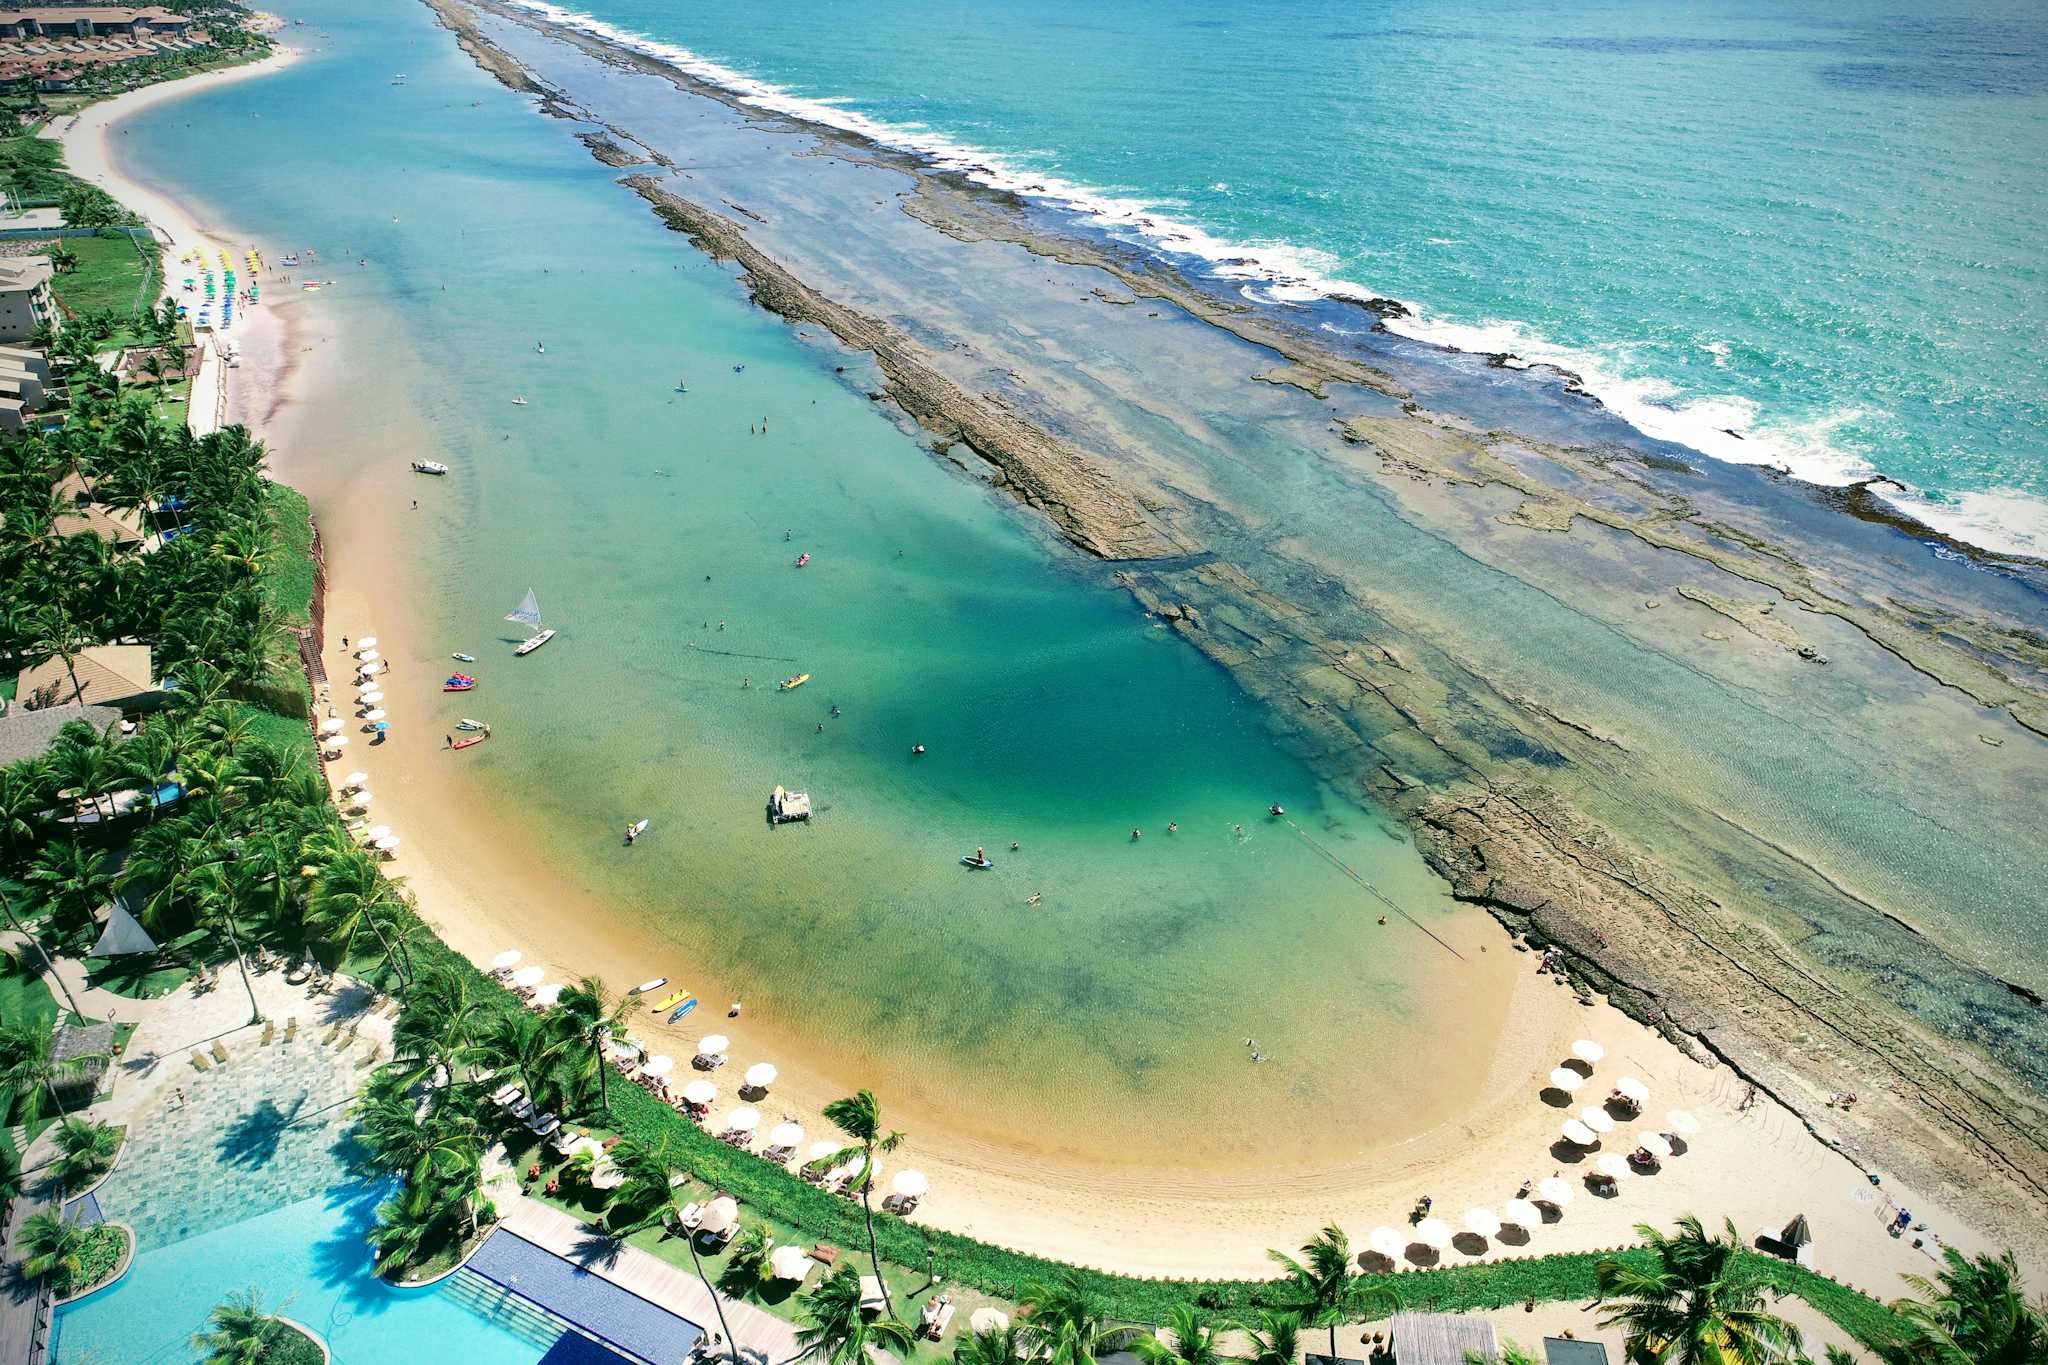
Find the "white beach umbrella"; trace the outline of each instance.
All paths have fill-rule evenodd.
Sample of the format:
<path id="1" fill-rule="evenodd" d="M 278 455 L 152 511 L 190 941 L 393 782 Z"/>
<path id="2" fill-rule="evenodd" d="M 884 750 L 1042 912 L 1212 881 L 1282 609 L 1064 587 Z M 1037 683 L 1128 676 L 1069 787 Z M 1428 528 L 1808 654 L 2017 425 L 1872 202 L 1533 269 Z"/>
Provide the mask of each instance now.
<path id="1" fill-rule="evenodd" d="M 1566 1140 L 1578 1146 L 1589 1147 L 1597 1145 L 1599 1140 L 1597 1135 L 1581 1121 L 1575 1118 L 1565 1121 L 1561 1127 L 1562 1134 Z"/>
<path id="2" fill-rule="evenodd" d="M 1570 1182 L 1554 1175 L 1539 1182 L 1537 1190 L 1539 1196 L 1542 1200 L 1555 1206 L 1561 1208 L 1571 1203 L 1576 1193 Z"/>
<path id="3" fill-rule="evenodd" d="M 1528 1199 L 1517 1198 L 1506 1202 L 1500 1211 L 1503 1221 L 1525 1229 L 1535 1228 L 1541 1225 L 1542 1217 L 1540 1209 Z"/>
<path id="4" fill-rule="evenodd" d="M 343 729 L 346 724 L 345 720 L 337 717 L 322 721 L 319 727 L 320 732 L 324 734 L 333 734 Z"/>
<path id="5" fill-rule="evenodd" d="M 806 1153 L 806 1163 L 819 1161 L 832 1156 L 842 1150 L 843 1145 L 829 1140 L 820 1140 L 812 1143 Z"/>
<path id="6" fill-rule="evenodd" d="M 690 1081 L 684 1088 L 683 1093 L 684 1099 L 691 1104 L 702 1105 L 708 1104 L 716 1097 L 717 1089 L 709 1080 L 698 1079 Z"/>
<path id="7" fill-rule="evenodd" d="M 892 1191 L 897 1195 L 908 1198 L 919 1198 L 929 1191 L 929 1179 L 920 1171 L 907 1169 L 896 1174 L 893 1178 L 891 1184 Z"/>
<path id="8" fill-rule="evenodd" d="M 1585 1083 L 1586 1078 L 1578 1071 L 1565 1067 L 1559 1067 L 1549 1074 L 1549 1085 L 1570 1094 L 1574 1092 Z"/>
<path id="9" fill-rule="evenodd" d="M 360 637 L 356 642 L 358 649 L 373 648 L 378 644 L 378 638 L 373 635 Z"/>
<path id="10" fill-rule="evenodd" d="M 381 656 L 377 650 L 373 649 L 358 650 L 357 657 L 361 662 L 370 663 L 380 660 Z"/>
<path id="11" fill-rule="evenodd" d="M 335 734 L 324 738 L 322 742 L 329 750 L 338 750 L 346 747 L 350 743 L 348 735 Z"/>
<path id="12" fill-rule="evenodd" d="M 363 719 L 370 722 L 384 721 L 387 717 L 387 712 L 382 708 L 373 708 L 364 714 Z"/>
<path id="13" fill-rule="evenodd" d="M 1465 1225 L 1470 1231 L 1484 1238 L 1490 1238 L 1498 1234 L 1502 1226 L 1502 1221 L 1492 1209 L 1483 1207 L 1476 1207 L 1466 1211 L 1463 1217 Z"/>
<path id="14" fill-rule="evenodd" d="M 367 679 L 383 672 L 386 666 L 381 659 L 360 664 L 357 671 L 359 678 Z"/>
<path id="15" fill-rule="evenodd" d="M 1574 1042 L 1570 1047 L 1573 1055 L 1589 1063 L 1597 1063 L 1605 1057 L 1606 1051 L 1603 1046 L 1590 1040 L 1581 1039 Z"/>
<path id="16" fill-rule="evenodd" d="M 515 972 L 512 978 L 514 985 L 524 988 L 531 988 L 538 985 L 545 977 L 545 969 L 538 965 L 528 965 Z"/>
<path id="17" fill-rule="evenodd" d="M 1369 1248 L 1379 1255 L 1391 1260 L 1399 1256 L 1407 1244 L 1406 1240 L 1391 1227 L 1382 1226 L 1375 1229 L 1370 1235 L 1368 1242 Z"/>
<path id="18" fill-rule="evenodd" d="M 364 785 L 368 779 L 368 775 L 363 772 L 357 771 L 350 773 L 343 778 L 341 785 L 344 790 L 356 789 Z"/>
<path id="19" fill-rule="evenodd" d="M 1597 1106 L 1588 1106 L 1581 1110 L 1579 1116 L 1581 1122 L 1593 1132 L 1602 1134 L 1613 1131 L 1617 1122 L 1601 1108 Z"/>
<path id="20" fill-rule="evenodd" d="M 786 1120 L 778 1125 L 768 1134 L 769 1147 L 779 1149 L 794 1149 L 803 1141 L 804 1131 L 800 1124 Z"/>
<path id="21" fill-rule="evenodd" d="M 505 970 L 516 966 L 523 958 L 523 953 L 518 950 L 506 950 L 496 955 L 491 961 L 490 965 L 493 970 Z"/>
<path id="22" fill-rule="evenodd" d="M 547 983 L 536 988 L 533 995 L 533 1003 L 543 1007 L 551 1007 L 557 1003 L 564 990 L 562 983 Z"/>
<path id="23" fill-rule="evenodd" d="M 364 836 L 372 842 L 389 836 L 392 832 L 389 826 L 383 825 L 378 825 L 370 828 Z"/>
<path id="24" fill-rule="evenodd" d="M 759 1111 L 751 1106 L 743 1106 L 730 1111 L 721 1123 L 721 1131 L 733 1131 L 745 1133 L 752 1133 L 758 1128 L 761 1118 Z"/>
<path id="25" fill-rule="evenodd" d="M 373 847 L 380 851 L 388 853 L 396 851 L 400 845 L 400 839 L 396 836 L 388 834 L 373 841 Z"/>
<path id="26" fill-rule="evenodd" d="M 1652 1132 L 1643 1135 L 1638 1144 L 1660 1160 L 1672 1156 L 1673 1149 L 1669 1141 L 1661 1134 Z"/>
<path id="27" fill-rule="evenodd" d="M 672 1057 L 665 1055 L 659 1055 L 649 1059 L 643 1068 L 645 1074 L 656 1077 L 662 1077 L 667 1075 L 673 1070 L 675 1063 Z"/>
<path id="28" fill-rule="evenodd" d="M 1453 1230 L 1444 1221 L 1434 1218 L 1427 1218 L 1418 1223 L 1413 1230 L 1413 1240 L 1433 1249 L 1440 1250 L 1449 1245 L 1453 1237 Z"/>
<path id="29" fill-rule="evenodd" d="M 1701 1124 L 1691 1112 L 1683 1110 L 1672 1110 L 1667 1115 L 1667 1121 L 1672 1132 L 1682 1135 L 1689 1135 L 1697 1132 Z"/>
<path id="30" fill-rule="evenodd" d="M 731 1042 L 726 1036 L 714 1034 L 700 1039 L 697 1056 L 711 1058 L 722 1057 Z"/>
<path id="31" fill-rule="evenodd" d="M 1626 1098 L 1637 1104 L 1645 1102 L 1649 1096 L 1649 1089 L 1644 1083 L 1632 1076 L 1624 1076 L 1615 1083 L 1614 1089 Z"/>
<path id="32" fill-rule="evenodd" d="M 367 706 L 373 706 L 384 700 L 385 695 L 381 689 L 373 687 L 363 691 L 359 697 L 359 704 Z"/>
<path id="33" fill-rule="evenodd" d="M 738 1205 L 730 1196 L 721 1196 L 712 1200 L 706 1209 L 699 1224 L 699 1231 L 709 1233 L 722 1233 L 736 1224 L 739 1216 Z"/>
<path id="34" fill-rule="evenodd" d="M 770 1258 L 771 1277 L 776 1279 L 800 1281 L 808 1274 L 810 1265 L 809 1256 L 801 1247 L 794 1244 L 785 1244 L 774 1249 Z"/>
<path id="35" fill-rule="evenodd" d="M 774 1083 L 778 1073 L 776 1067 L 770 1063 L 762 1062 L 749 1067 L 743 1076 L 747 1086 L 754 1089 L 765 1089 Z"/>
<path id="36" fill-rule="evenodd" d="M 1630 1176 L 1632 1172 L 1625 1158 L 1618 1154 L 1609 1152 L 1599 1156 L 1594 1163 L 1596 1170 L 1601 1174 L 1618 1180 Z"/>
<path id="37" fill-rule="evenodd" d="M 985 1331 L 1001 1331 L 1009 1325 L 1009 1317 L 995 1307 L 985 1306 L 973 1312 L 970 1318 L 970 1329 L 978 1334 Z"/>

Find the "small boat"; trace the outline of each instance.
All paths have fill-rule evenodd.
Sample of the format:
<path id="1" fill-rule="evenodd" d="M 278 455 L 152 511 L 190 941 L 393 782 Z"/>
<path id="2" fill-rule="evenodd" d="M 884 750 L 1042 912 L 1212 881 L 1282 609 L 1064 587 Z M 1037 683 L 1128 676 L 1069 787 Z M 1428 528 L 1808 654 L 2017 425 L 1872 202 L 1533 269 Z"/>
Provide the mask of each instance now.
<path id="1" fill-rule="evenodd" d="M 810 680 L 811 675 L 807 673 L 802 673 L 784 680 L 779 685 L 779 690 L 791 690 L 804 684 Z"/>
<path id="2" fill-rule="evenodd" d="M 514 656 L 523 656 L 536 650 L 553 638 L 557 632 L 553 629 L 540 629 L 541 617 L 536 594 L 530 588 L 521 604 L 505 616 L 506 620 L 536 628 L 537 632 L 515 648 Z"/>
<path id="3" fill-rule="evenodd" d="M 522 396 L 515 396 L 511 401 L 513 405 L 520 406 L 528 406 L 528 400 Z"/>
<path id="4" fill-rule="evenodd" d="M 647 995 L 667 984 L 669 978 L 663 977 L 658 977 L 649 981 L 644 982 L 632 988 L 630 993 L 634 995 Z"/>
<path id="5" fill-rule="evenodd" d="M 464 731 L 480 731 L 487 728 L 486 723 L 470 718 L 461 718 L 456 725 L 456 729 Z"/>
<path id="6" fill-rule="evenodd" d="M 669 1010 L 685 1000 L 691 998 L 691 992 L 686 989 L 678 989 L 662 999 L 652 1004 L 650 1008 L 657 1013 Z"/>
<path id="7" fill-rule="evenodd" d="M 456 652 L 451 655 L 454 660 L 465 662 L 472 662 L 476 661 L 475 656 L 466 653 Z"/>
<path id="8" fill-rule="evenodd" d="M 811 556 L 809 552 L 805 552 L 799 556 L 795 563 L 795 567 L 800 568 L 805 567 L 810 562 Z"/>
<path id="9" fill-rule="evenodd" d="M 688 393 L 686 381 L 680 377 L 674 387 L 673 391 L 677 393 Z"/>
<path id="10" fill-rule="evenodd" d="M 558 633 L 553 629 L 544 629 L 526 640 L 516 647 L 514 651 L 515 656 L 524 656 L 536 650 L 550 641 Z"/>
<path id="11" fill-rule="evenodd" d="M 449 747 L 454 750 L 460 750 L 483 743 L 489 738 L 489 731 L 484 731 L 469 735 L 462 739 L 455 742 Z"/>
<path id="12" fill-rule="evenodd" d="M 444 692 L 464 692 L 472 689 L 477 685 L 475 679 L 455 675 L 444 681 L 443 688 Z"/>
<path id="13" fill-rule="evenodd" d="M 807 792 L 790 792 L 778 784 L 773 790 L 768 801 L 768 814 L 772 824 L 807 821 L 812 815 L 811 802 Z"/>
<path id="14" fill-rule="evenodd" d="M 449 472 L 446 464 L 436 461 L 416 460 L 411 463 L 411 467 L 414 472 L 427 475 L 442 476 Z"/>
<path id="15" fill-rule="evenodd" d="M 675 1023 L 693 1010 L 698 1003 L 694 995 L 689 995 L 667 1017 L 666 1022 L 670 1024 Z"/>
<path id="16" fill-rule="evenodd" d="M 992 859 L 984 857 L 978 857 L 971 855 L 962 855 L 960 862 L 967 867 L 979 870 L 985 870 L 992 869 L 995 865 Z"/>
<path id="17" fill-rule="evenodd" d="M 536 348 L 536 354 L 545 354 L 546 352 L 545 344 L 537 341 Z"/>

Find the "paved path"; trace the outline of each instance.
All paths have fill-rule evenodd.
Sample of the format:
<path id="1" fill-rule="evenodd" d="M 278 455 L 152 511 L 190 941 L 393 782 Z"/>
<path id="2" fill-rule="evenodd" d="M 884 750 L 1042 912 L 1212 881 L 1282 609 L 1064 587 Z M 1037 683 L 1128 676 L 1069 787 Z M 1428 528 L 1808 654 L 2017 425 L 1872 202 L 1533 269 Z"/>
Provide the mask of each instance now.
<path id="1" fill-rule="evenodd" d="M 695 1276 L 639 1248 L 600 1239 L 592 1228 L 542 1202 L 513 1194 L 499 1199 L 502 1227 L 703 1328 L 708 1336 L 719 1331 L 719 1315 L 704 1284 Z M 779 1365 L 797 1354 L 795 1328 L 791 1323 L 744 1302 L 723 1300 L 724 1316 L 745 1356 Z"/>

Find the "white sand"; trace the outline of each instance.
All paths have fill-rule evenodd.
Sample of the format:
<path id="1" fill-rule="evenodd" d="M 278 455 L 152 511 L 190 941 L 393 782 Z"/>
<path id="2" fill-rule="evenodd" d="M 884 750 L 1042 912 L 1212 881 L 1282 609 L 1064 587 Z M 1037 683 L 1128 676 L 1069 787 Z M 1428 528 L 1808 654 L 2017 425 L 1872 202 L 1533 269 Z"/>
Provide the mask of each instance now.
<path id="1" fill-rule="evenodd" d="M 1884 1235 L 1885 1195 L 1894 1195 L 1968 1250 L 1978 1245 L 1949 1213 L 1904 1192 L 1879 1187 L 1767 1098 L 1740 1109 L 1744 1085 L 1724 1068 L 1704 1066 L 1605 1005 L 1583 1006 L 1524 957 L 1508 1030 L 1492 1041 L 1493 1074 L 1465 1113 L 1393 1148 L 1356 1134 L 1330 1133 L 1328 1159 L 1312 1169 L 1275 1170 L 1249 1150 L 1235 1172 L 1137 1170 L 1047 1148 L 1022 1132 L 1000 1147 L 948 1132 L 942 1113 L 890 1114 L 914 1135 L 894 1165 L 923 1168 L 933 1179 L 919 1218 L 1004 1245 L 1111 1269 L 1151 1275 L 1266 1276 L 1266 1247 L 1293 1247 L 1333 1221 L 1361 1247 L 1377 1225 L 1405 1230 L 1404 1214 L 1418 1194 L 1433 1195 L 1436 1215 L 1460 1228 L 1467 1207 L 1504 1203 L 1523 1179 L 1591 1169 L 1552 1152 L 1563 1113 L 1538 1098 L 1545 1077 L 1577 1037 L 1593 1037 L 1609 1049 L 1580 1102 L 1594 1103 L 1620 1075 L 1636 1075 L 1653 1091 L 1643 1123 L 1621 1125 L 1603 1150 L 1624 1151 L 1678 1106 L 1697 1114 L 1704 1128 L 1658 1175 L 1624 1180 L 1619 1197 L 1599 1200 L 1582 1187 L 1560 1221 L 1532 1230 L 1525 1245 L 1496 1240 L 1446 1250 L 1440 1262 L 1625 1245 L 1638 1221 L 1667 1226 L 1683 1212 L 1733 1220 L 1745 1236 L 1806 1213 L 1816 1234 L 1816 1267 L 1886 1298 L 1899 1292 L 1898 1273 L 1930 1269 L 1931 1253 Z M 455 798 L 435 754 L 354 747 L 341 769 L 367 769 L 380 796 L 379 816 L 406 833 L 398 864 L 428 919 L 453 945 L 479 959 L 515 944 L 558 981 L 592 973 L 623 983 L 650 959 L 627 927 L 607 923 L 583 888 L 560 886 L 491 839 L 487 819 Z M 429 668 L 437 651 L 405 637 L 403 563 L 371 480 L 326 461 L 341 443 L 306 420 L 292 423 L 288 474 L 325 466 L 313 495 L 330 541 L 328 613 L 332 668 L 343 669 L 339 639 L 375 629 L 386 656 Z M 61 131 L 73 169 L 140 212 L 172 239 L 171 260 L 190 249 L 239 253 L 241 238 L 201 224 L 186 206 L 122 176 L 110 135 L 121 119 L 141 108 L 282 68 L 295 54 L 283 53 L 264 62 L 140 91 L 89 109 Z M 689 1057 L 688 1039 L 715 1028 L 733 1036 L 736 1059 L 773 1055 L 784 1071 L 770 1106 L 823 1136 L 822 1102 L 863 1082 L 846 1058 L 803 1046 L 798 1024 L 764 1019 L 716 1020 L 717 983 L 705 983 L 712 1016 L 687 1031 L 635 1026 L 658 1049 Z M 276 444 L 272 419 L 314 375 L 290 370 L 282 320 L 266 304 L 236 323 L 245 361 L 230 377 L 229 410 Z M 1506 933 L 1485 925 L 1493 952 L 1510 951 Z M 355 569 L 369 559 L 386 565 L 375 584 Z"/>

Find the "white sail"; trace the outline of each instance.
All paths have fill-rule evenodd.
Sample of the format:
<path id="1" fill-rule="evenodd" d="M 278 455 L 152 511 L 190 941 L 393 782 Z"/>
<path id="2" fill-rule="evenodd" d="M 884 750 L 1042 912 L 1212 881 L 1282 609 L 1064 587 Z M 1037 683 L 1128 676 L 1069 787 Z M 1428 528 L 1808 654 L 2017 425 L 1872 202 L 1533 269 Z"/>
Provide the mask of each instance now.
<path id="1" fill-rule="evenodd" d="M 536 594 L 530 588 L 521 604 L 503 619 L 538 628 L 541 624 L 541 617 Z"/>

